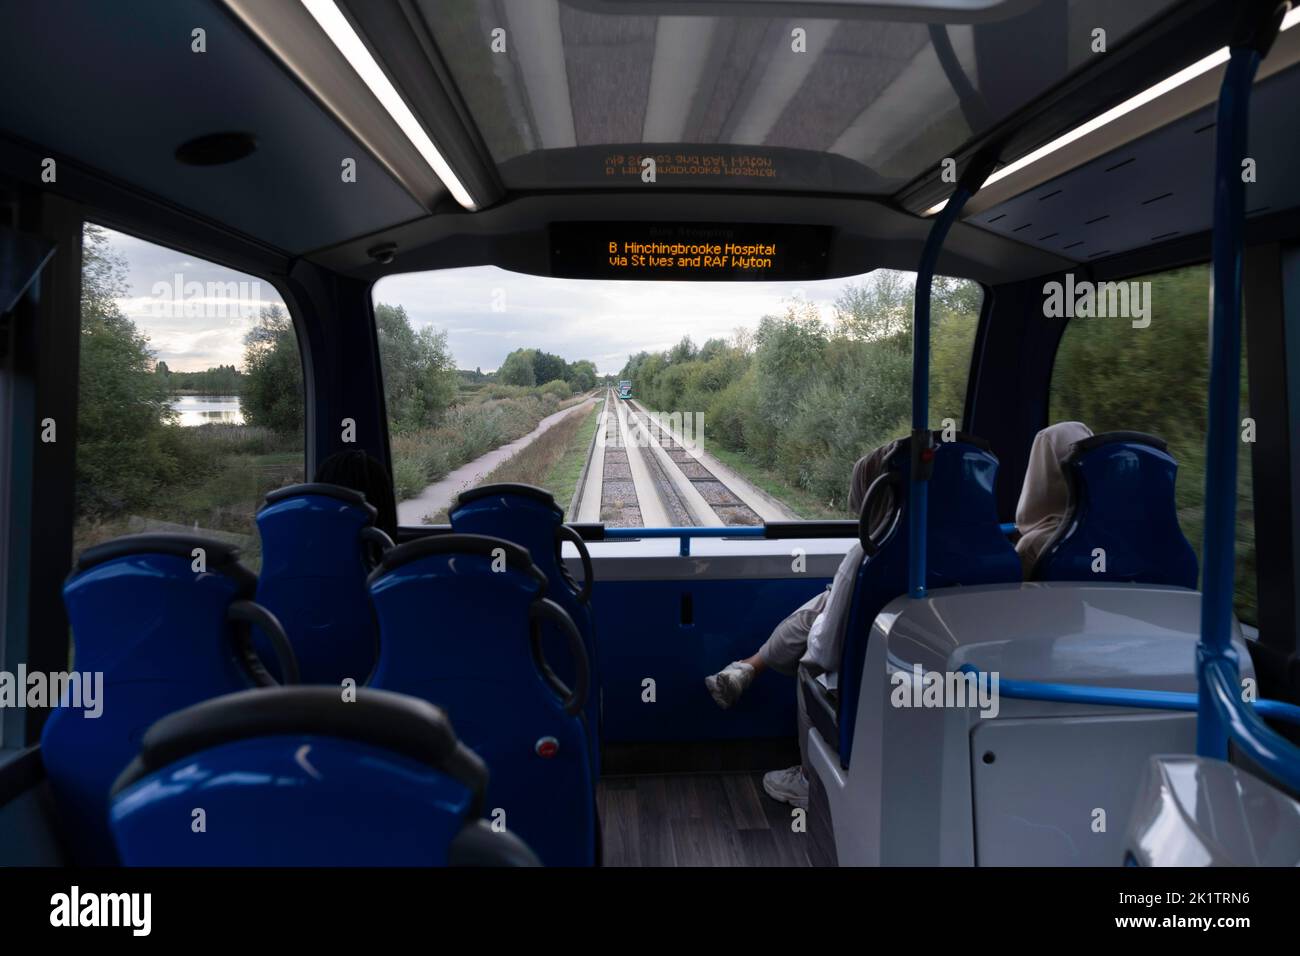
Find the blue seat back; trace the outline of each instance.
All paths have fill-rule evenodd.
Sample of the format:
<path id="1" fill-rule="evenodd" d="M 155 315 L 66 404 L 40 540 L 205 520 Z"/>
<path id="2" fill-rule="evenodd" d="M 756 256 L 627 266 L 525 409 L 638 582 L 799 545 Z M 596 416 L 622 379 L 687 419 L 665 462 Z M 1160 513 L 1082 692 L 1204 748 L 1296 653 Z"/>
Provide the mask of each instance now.
<path id="1" fill-rule="evenodd" d="M 115 860 L 107 817 L 109 789 L 117 775 L 137 753 L 144 733 L 158 718 L 202 700 L 274 682 L 251 650 L 250 620 L 273 632 L 277 623 L 252 601 L 257 579 L 236 560 L 236 551 L 228 545 L 188 535 L 146 534 L 115 539 L 84 552 L 62 590 L 74 638 L 74 667 L 79 674 L 102 673 L 102 709 L 97 717 L 87 707 L 62 706 L 54 710 L 43 728 L 41 751 L 71 855 L 80 863 L 105 864 Z M 281 662 L 291 679 L 295 676 L 292 658 Z"/>
<path id="2" fill-rule="evenodd" d="M 421 700 L 364 688 L 348 701 L 335 688 L 303 687 L 237 693 L 203 703 L 159 720 L 146 734 L 140 753 L 112 787 L 111 827 L 121 861 L 128 866 L 442 866 L 466 862 L 509 865 L 536 859 L 501 834 L 476 832 L 488 773 L 483 761 L 458 742 L 443 712 Z M 485 839 L 496 844 L 498 859 L 465 860 L 466 843 Z"/>
<path id="3" fill-rule="evenodd" d="M 1030 579 L 1049 581 L 1113 581 L 1168 585 L 1196 589 L 1198 580 L 1198 565 L 1195 552 L 1183 533 L 1178 520 L 1175 493 L 1177 465 L 1161 438 L 1134 432 L 1108 432 L 1076 442 L 1063 465 L 1070 495 L 1065 517 L 1030 571 Z"/>
<path id="4" fill-rule="evenodd" d="M 503 483 L 481 486 L 461 493 L 456 506 L 448 514 L 454 532 L 492 536 L 516 543 L 528 551 L 533 562 L 548 579 L 547 596 L 563 608 L 577 627 L 582 637 L 588 660 L 593 691 L 589 696 L 586 714 L 589 729 L 593 735 L 594 754 L 599 756 L 600 688 L 594 618 L 590 604 L 591 578 L 586 576 L 581 585 L 574 581 L 562 559 L 562 542 L 572 541 L 583 557 L 585 571 L 590 574 L 591 562 L 584 543 L 564 522 L 564 514 L 549 491 L 529 485 Z M 569 652 L 566 638 L 557 625 L 548 621 L 542 623 L 544 653 L 562 681 L 571 686 L 576 674 L 576 665 Z"/>
<path id="5" fill-rule="evenodd" d="M 953 442 L 936 441 L 928 497 L 926 589 L 1020 581 L 1022 574 L 1020 559 L 1000 526 L 996 505 L 995 486 L 998 461 L 981 439 L 959 433 Z M 886 462 L 886 472 L 869 493 L 862 513 L 870 514 L 873 498 L 887 487 L 894 491 L 894 514 L 882 532 L 877 529 L 878 540 L 866 540 L 869 529 L 863 528 L 864 559 L 859 569 L 845 637 L 839 676 L 838 728 L 841 764 L 849 766 L 868 641 L 876 616 L 890 602 L 908 592 L 909 532 L 908 488 L 912 467 L 910 438 L 901 440 Z"/>
<path id="6" fill-rule="evenodd" d="M 417 696 L 445 710 L 464 741 L 491 769 L 485 812 L 529 844 L 546 865 L 591 865 L 595 859 L 595 817 L 593 765 L 585 719 L 586 690 L 582 666 L 568 699 L 562 699 L 556 678 L 545 664 L 536 622 L 546 617 L 561 623 L 567 616 L 559 606 L 543 598 L 548 582 L 524 550 L 510 542 L 485 536 L 450 534 L 426 537 L 394 548 L 371 576 L 371 589 L 381 628 L 381 651 L 371 686 Z M 570 652 L 581 660 L 581 638 L 569 621 Z"/>
<path id="7" fill-rule="evenodd" d="M 334 485 L 315 483 L 286 487 L 270 493 L 256 518 L 262 542 L 262 561 L 256 600 L 274 613 L 283 626 L 294 649 L 303 683 L 339 683 L 347 677 L 362 685 L 373 670 L 378 654 L 378 630 L 366 580 L 381 551 L 392 544 L 384 533 L 373 527 L 376 511 L 357 491 Z M 268 648 L 261 634 L 255 647 L 266 658 Z"/>

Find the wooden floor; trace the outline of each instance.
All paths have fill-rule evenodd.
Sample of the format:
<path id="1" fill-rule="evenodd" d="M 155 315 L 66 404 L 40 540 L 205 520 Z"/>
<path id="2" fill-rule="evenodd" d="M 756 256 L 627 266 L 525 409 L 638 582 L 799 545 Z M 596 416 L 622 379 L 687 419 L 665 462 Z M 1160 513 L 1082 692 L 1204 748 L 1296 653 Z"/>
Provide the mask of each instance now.
<path id="1" fill-rule="evenodd" d="M 810 866 L 807 832 L 795 832 L 793 807 L 769 798 L 761 788 L 762 773 L 727 773 L 618 776 L 602 778 L 598 790 L 598 805 L 603 826 L 603 858 L 605 866 Z"/>

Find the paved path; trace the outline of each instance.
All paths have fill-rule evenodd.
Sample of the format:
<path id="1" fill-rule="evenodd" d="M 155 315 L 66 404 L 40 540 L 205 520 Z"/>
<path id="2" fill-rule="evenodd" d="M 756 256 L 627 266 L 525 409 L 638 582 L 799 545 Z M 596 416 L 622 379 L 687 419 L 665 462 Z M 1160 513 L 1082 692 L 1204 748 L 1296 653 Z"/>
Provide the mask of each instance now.
<path id="1" fill-rule="evenodd" d="M 567 407 L 542 419 L 533 431 L 514 441 L 496 448 L 477 459 L 457 468 L 440 480 L 425 487 L 418 497 L 397 503 L 399 525 L 421 525 L 425 516 L 433 516 L 451 506 L 459 492 L 479 484 L 491 471 L 526 447 L 565 416 L 581 408 L 589 407 L 597 399 L 589 397 L 583 401 Z"/>

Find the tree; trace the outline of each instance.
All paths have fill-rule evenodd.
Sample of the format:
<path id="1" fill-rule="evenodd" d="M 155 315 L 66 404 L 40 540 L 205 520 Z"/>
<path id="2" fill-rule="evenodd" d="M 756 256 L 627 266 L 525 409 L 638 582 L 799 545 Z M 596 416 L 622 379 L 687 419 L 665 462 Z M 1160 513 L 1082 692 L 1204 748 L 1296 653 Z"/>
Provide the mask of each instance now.
<path id="1" fill-rule="evenodd" d="M 697 357 L 697 351 L 693 342 L 689 336 L 685 336 L 667 353 L 667 361 L 671 364 L 678 364 L 691 361 Z"/>
<path id="2" fill-rule="evenodd" d="M 533 353 L 534 379 L 536 383 L 547 383 L 558 380 L 567 380 L 570 373 L 569 367 L 562 357 L 536 349 Z"/>
<path id="3" fill-rule="evenodd" d="M 810 383 L 822 374 L 822 360 L 828 341 L 825 328 L 815 307 L 809 303 L 794 302 L 788 305 L 785 315 L 780 317 L 764 316 L 755 334 L 760 406 L 778 430 L 787 424 L 799 395 Z"/>
<path id="4" fill-rule="evenodd" d="M 267 427 L 280 434 L 298 434 L 303 430 L 304 412 L 302 366 L 293 325 L 285 310 L 276 304 L 262 307 L 258 323 L 245 335 L 244 372 L 246 379 L 241 401 L 241 407 L 247 424 Z"/>
<path id="5" fill-rule="evenodd" d="M 576 392 L 588 391 L 596 386 L 598 378 L 598 374 L 595 364 L 588 360 L 580 360 L 573 363 L 570 367 L 570 375 L 568 380 L 572 388 Z"/>
<path id="6" fill-rule="evenodd" d="M 537 383 L 535 371 L 534 356 L 535 350 L 529 349 L 519 349 L 508 354 L 498 371 L 497 378 L 502 384 L 526 387 L 534 387 Z"/>
<path id="7" fill-rule="evenodd" d="M 158 486 L 175 475 L 179 464 L 167 449 L 165 426 L 176 419 L 168 401 L 167 376 L 158 374 L 148 339 L 119 308 L 117 300 L 129 295 L 128 266 L 125 258 L 111 250 L 108 238 L 101 228 L 87 223 L 83 233 L 81 321 L 77 445 L 77 507 L 83 513 L 112 515 L 145 504 Z"/>
<path id="8" fill-rule="evenodd" d="M 892 270 L 877 270 L 869 275 L 862 284 L 851 284 L 843 290 L 834 302 L 836 331 L 842 336 L 865 341 L 879 341 L 893 339 L 900 350 L 910 349 L 913 317 L 914 279 L 908 274 Z"/>
<path id="9" fill-rule="evenodd" d="M 437 426 L 457 396 L 459 374 L 448 346 L 446 332 L 427 327 L 416 332 L 412 326 L 403 306 L 377 304 L 375 310 L 378 340 L 390 426 L 396 432 Z"/>

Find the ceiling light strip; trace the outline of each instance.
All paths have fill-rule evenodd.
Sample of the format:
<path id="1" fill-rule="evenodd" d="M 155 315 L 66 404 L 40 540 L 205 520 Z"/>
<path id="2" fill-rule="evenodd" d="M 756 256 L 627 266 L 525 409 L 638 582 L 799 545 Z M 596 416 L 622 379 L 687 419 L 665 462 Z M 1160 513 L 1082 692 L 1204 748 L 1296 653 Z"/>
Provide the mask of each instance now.
<path id="1" fill-rule="evenodd" d="M 332 0 L 301 0 L 304 7 L 351 66 L 461 206 L 473 211 L 478 205 L 466 187 L 452 169 L 353 28 Z"/>
<path id="2" fill-rule="evenodd" d="M 1009 164 L 994 171 L 981 185 L 987 186 L 1027 168 L 1038 161 L 1170 92 L 1228 61 L 1230 55 L 1228 47 L 1223 47 L 1136 95 Z M 1280 31 L 1285 31 L 1300 22 L 1300 6 L 1289 12 L 1283 19 Z M 924 211 L 923 215 L 928 217 L 941 211 L 948 203 L 946 199 Z"/>

